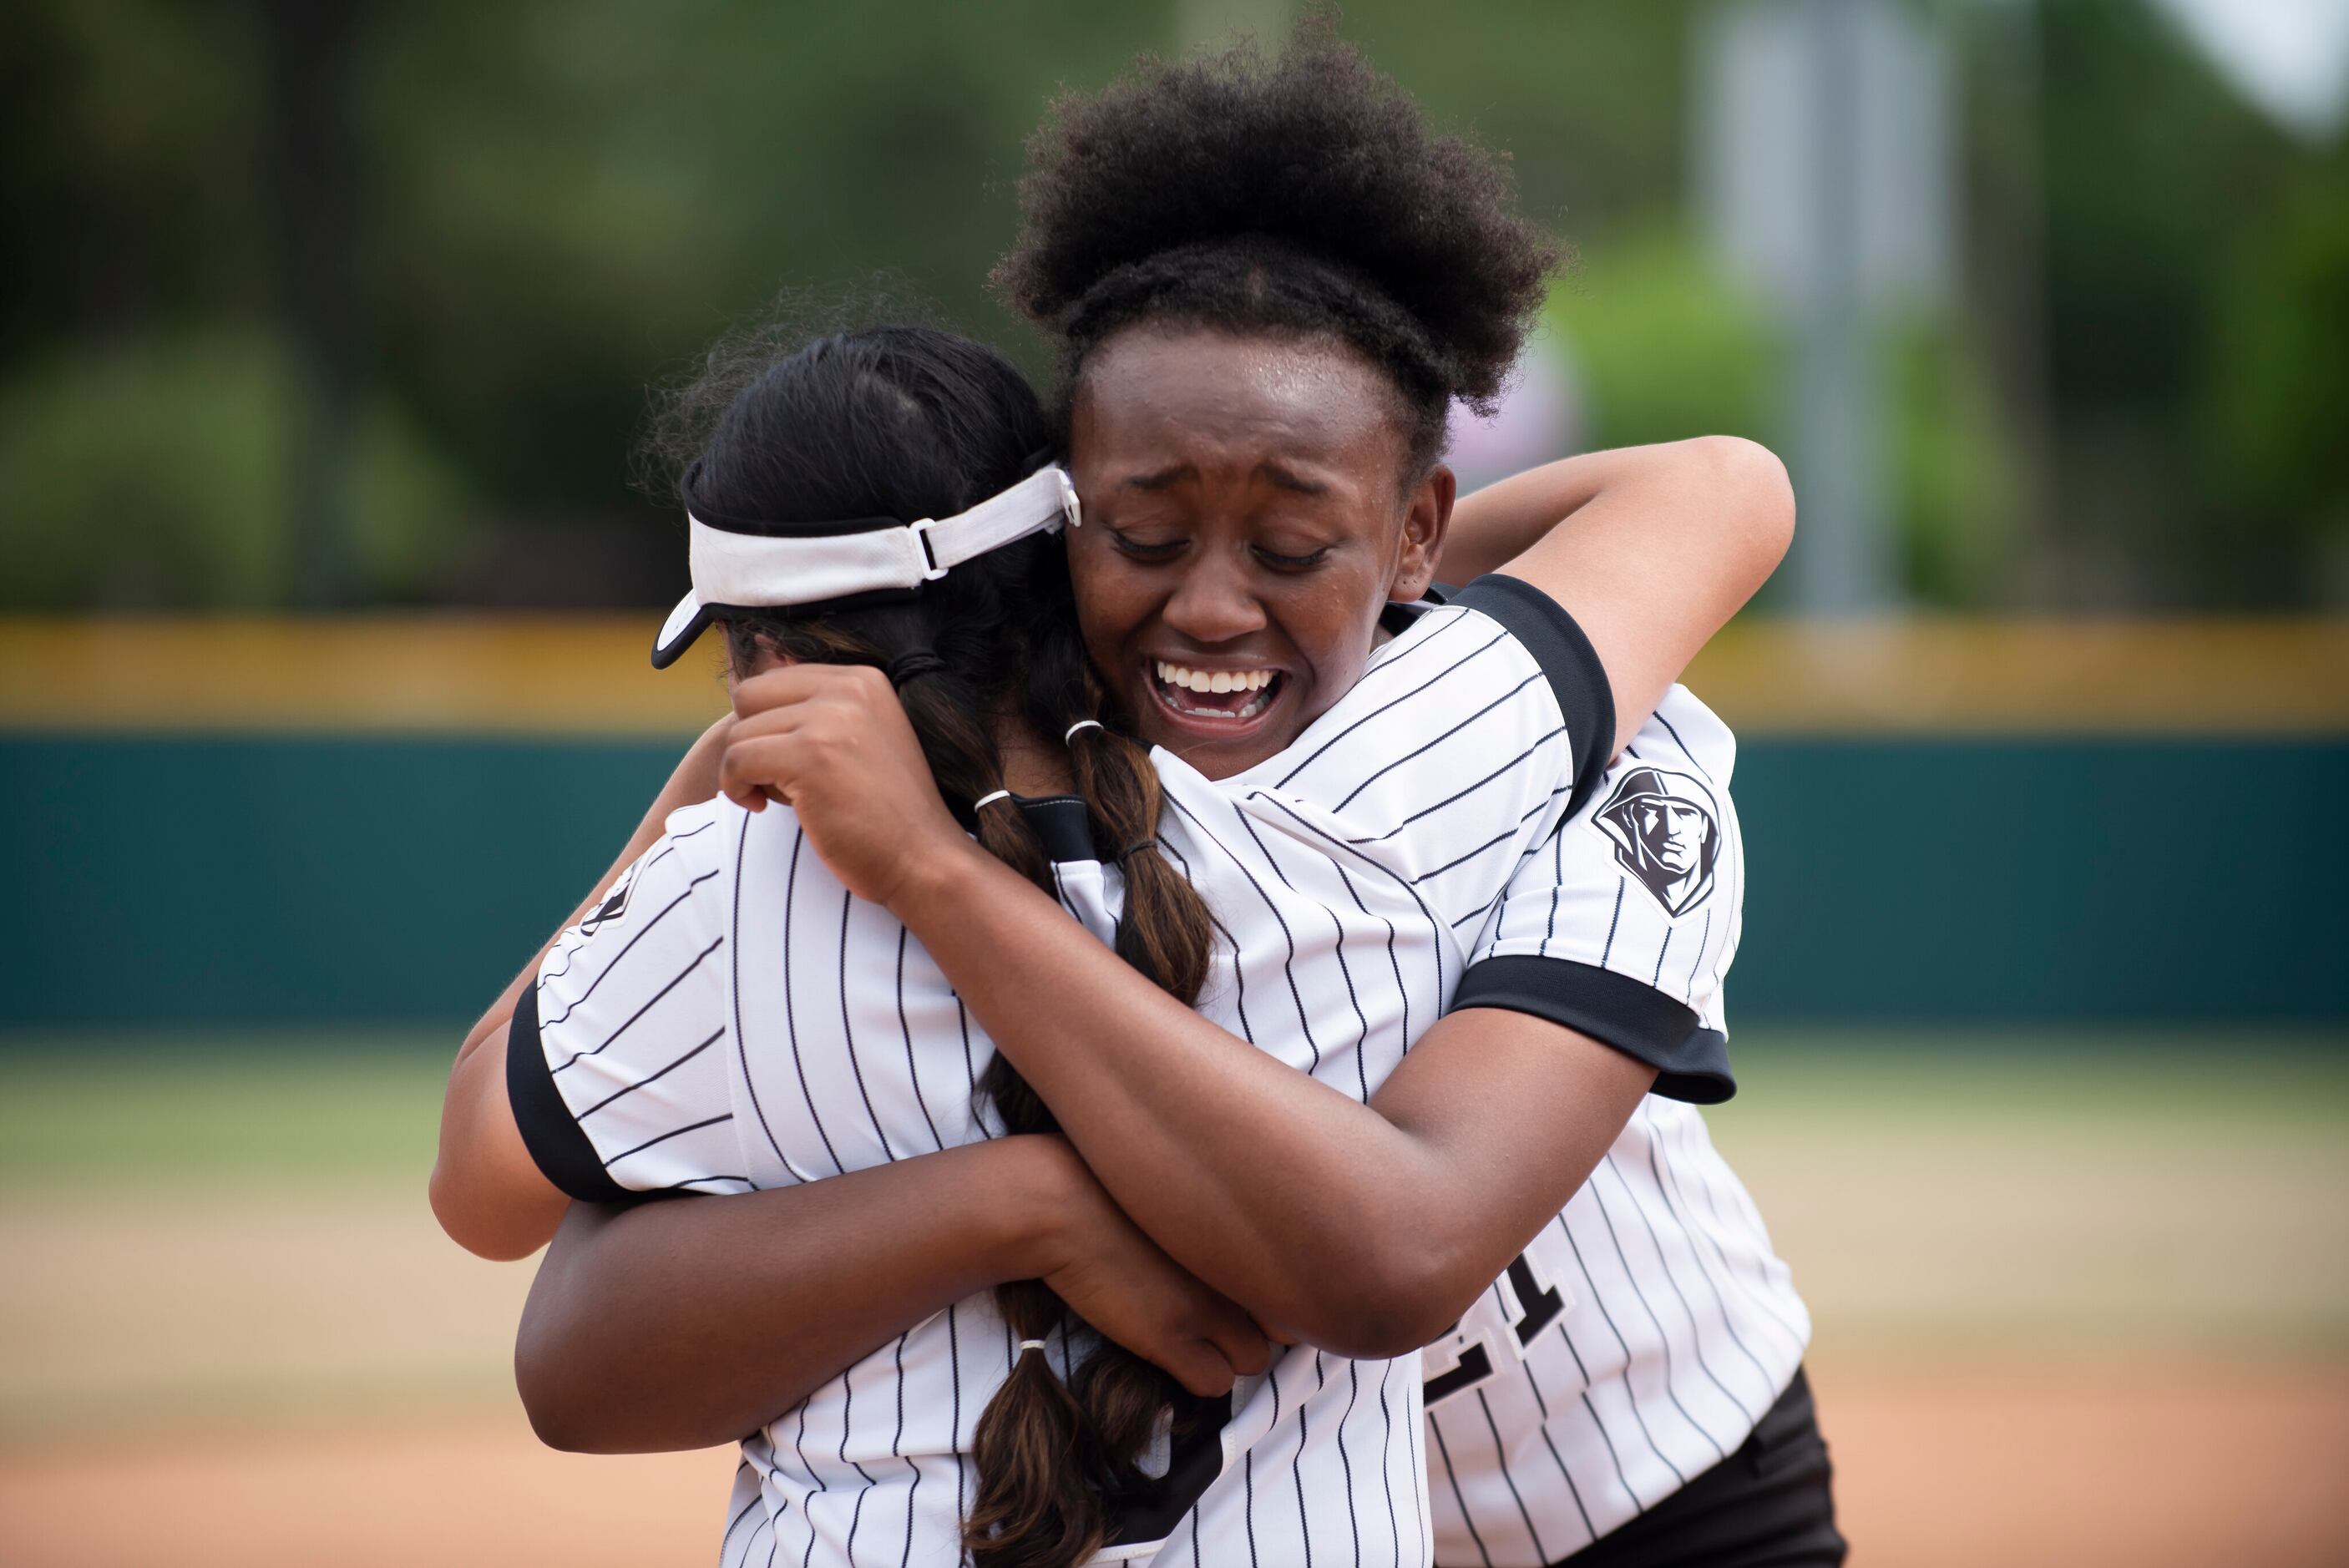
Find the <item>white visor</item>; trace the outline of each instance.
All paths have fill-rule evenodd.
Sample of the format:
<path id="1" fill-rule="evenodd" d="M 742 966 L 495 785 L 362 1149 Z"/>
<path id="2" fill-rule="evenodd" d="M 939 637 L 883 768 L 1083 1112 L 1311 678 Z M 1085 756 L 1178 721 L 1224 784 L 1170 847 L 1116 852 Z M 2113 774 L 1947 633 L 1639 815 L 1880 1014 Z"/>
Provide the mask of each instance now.
<path id="1" fill-rule="evenodd" d="M 691 589 L 669 614 L 651 652 L 654 667 L 666 667 L 677 659 L 708 624 L 727 611 L 805 607 L 880 593 L 908 593 L 946 575 L 949 569 L 1037 532 L 1081 524 L 1079 499 L 1065 469 L 1051 464 L 952 518 L 843 533 L 787 536 L 748 533 L 712 526 L 688 512 Z"/>

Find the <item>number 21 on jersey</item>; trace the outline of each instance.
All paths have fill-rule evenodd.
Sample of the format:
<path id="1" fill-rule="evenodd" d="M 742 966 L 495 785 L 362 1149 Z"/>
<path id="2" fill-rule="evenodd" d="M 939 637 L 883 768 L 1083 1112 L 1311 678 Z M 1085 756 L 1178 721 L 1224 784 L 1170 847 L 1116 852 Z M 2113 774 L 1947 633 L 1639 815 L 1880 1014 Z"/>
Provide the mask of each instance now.
<path id="1" fill-rule="evenodd" d="M 1521 1253 L 1445 1336 L 1423 1349 L 1423 1401 L 1429 1407 L 1464 1392 L 1490 1378 L 1502 1364 L 1503 1354 L 1520 1362 L 1537 1336 L 1564 1315 L 1573 1303 L 1564 1287 L 1553 1282 L 1529 1253 Z"/>

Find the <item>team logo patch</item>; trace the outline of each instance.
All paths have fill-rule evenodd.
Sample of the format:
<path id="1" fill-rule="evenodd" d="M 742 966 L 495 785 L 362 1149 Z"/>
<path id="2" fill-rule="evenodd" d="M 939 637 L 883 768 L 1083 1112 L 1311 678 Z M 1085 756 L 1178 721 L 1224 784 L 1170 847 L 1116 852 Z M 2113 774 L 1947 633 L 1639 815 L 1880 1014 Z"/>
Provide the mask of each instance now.
<path id="1" fill-rule="evenodd" d="M 1628 771 L 1597 817 L 1597 824 L 1614 843 L 1618 861 L 1675 918 L 1702 903 L 1713 892 L 1721 836 L 1719 812 L 1711 791 L 1690 775 L 1643 764 Z"/>
<path id="2" fill-rule="evenodd" d="M 623 880 L 598 906 L 581 922 L 580 929 L 584 934 L 592 935 L 604 924 L 620 918 L 626 909 L 635 877 L 632 872 Z"/>

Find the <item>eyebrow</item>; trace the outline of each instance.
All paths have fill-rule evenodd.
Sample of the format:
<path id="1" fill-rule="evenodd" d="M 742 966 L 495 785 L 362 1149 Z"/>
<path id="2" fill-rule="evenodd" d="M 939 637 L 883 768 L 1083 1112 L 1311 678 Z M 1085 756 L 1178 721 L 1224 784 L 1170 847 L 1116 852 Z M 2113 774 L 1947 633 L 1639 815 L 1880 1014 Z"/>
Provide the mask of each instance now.
<path id="1" fill-rule="evenodd" d="M 1329 488 L 1325 483 L 1309 479 L 1282 465 L 1271 461 L 1257 465 L 1257 473 L 1278 488 L 1306 496 L 1318 496 L 1326 493 Z"/>
<path id="2" fill-rule="evenodd" d="M 1328 484 L 1306 477 L 1278 462 L 1268 461 L 1257 464 L 1254 473 L 1281 490 L 1306 496 L 1319 496 L 1328 492 Z M 1153 493 L 1164 490 L 1182 481 L 1198 478 L 1195 465 L 1185 462 L 1150 472 L 1134 475 L 1119 481 L 1119 488 Z"/>
<path id="3" fill-rule="evenodd" d="M 1195 467 L 1187 463 L 1181 463 L 1156 471 L 1129 477 L 1121 481 L 1121 488 L 1153 492 L 1163 490 L 1185 479 L 1196 477 Z"/>

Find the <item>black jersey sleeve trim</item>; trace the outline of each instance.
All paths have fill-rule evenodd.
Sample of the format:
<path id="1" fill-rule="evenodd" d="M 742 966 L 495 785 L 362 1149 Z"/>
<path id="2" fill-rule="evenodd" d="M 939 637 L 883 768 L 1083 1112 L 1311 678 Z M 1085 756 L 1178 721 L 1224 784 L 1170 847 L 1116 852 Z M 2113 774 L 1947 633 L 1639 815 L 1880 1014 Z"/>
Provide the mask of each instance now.
<path id="1" fill-rule="evenodd" d="M 1547 677 L 1564 717 L 1574 766 L 1574 786 L 1566 814 L 1569 817 L 1580 810 L 1599 786 L 1613 752 L 1616 716 L 1611 689 L 1597 653 L 1581 628 L 1555 601 L 1521 579 L 1488 573 L 1472 582 L 1450 598 L 1451 605 L 1473 609 L 1499 623 L 1532 655 Z"/>
<path id="2" fill-rule="evenodd" d="M 1698 1105 L 1724 1103 L 1736 1092 L 1723 1032 L 1702 1027 L 1693 1009 L 1633 977 L 1576 961 L 1527 954 L 1509 954 L 1485 959 L 1467 969 L 1450 1008 L 1485 1007 L 1520 1012 L 1572 1028 L 1658 1069 L 1653 1094 Z"/>
<path id="3" fill-rule="evenodd" d="M 590 1140 L 571 1113 L 555 1084 L 541 1042 L 537 985 L 526 988 L 516 1005 L 506 1044 L 506 1078 L 512 1111 L 525 1145 L 541 1171 L 554 1186 L 576 1201 L 603 1202 L 627 1200 L 635 1195 L 610 1178 Z"/>

